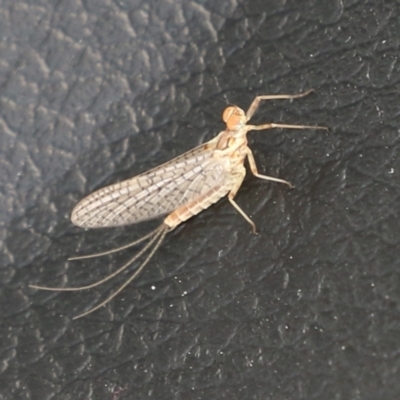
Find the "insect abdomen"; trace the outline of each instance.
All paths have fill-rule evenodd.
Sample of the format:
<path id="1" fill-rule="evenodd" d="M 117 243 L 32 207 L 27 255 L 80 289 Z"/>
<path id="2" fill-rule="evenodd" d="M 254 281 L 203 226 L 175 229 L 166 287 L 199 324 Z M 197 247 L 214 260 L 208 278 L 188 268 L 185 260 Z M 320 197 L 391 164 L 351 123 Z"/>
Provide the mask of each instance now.
<path id="1" fill-rule="evenodd" d="M 183 222 L 196 215 L 205 209 L 206 209 L 226 195 L 231 190 L 231 184 L 212 189 L 212 191 L 200 196 L 194 200 L 183 205 L 167 216 L 167 217 L 163 222 L 171 228 L 174 228 Z"/>

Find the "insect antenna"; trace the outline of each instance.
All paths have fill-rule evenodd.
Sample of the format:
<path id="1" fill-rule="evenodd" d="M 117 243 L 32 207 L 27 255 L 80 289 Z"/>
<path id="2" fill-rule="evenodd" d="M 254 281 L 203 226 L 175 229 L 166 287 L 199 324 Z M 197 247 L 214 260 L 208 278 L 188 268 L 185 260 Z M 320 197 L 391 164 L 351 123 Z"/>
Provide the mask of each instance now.
<path id="1" fill-rule="evenodd" d="M 140 243 L 149 238 L 150 238 L 149 242 L 136 254 L 121 267 L 104 278 L 89 285 L 77 287 L 50 287 L 34 285 L 29 285 L 29 287 L 40 290 L 53 291 L 78 291 L 90 289 L 100 285 L 106 282 L 121 273 L 145 253 L 149 249 L 151 249 L 147 257 L 135 271 L 130 278 L 105 300 L 96 306 L 86 312 L 72 318 L 77 319 L 89 314 L 98 309 L 106 304 L 122 291 L 125 287 L 135 279 L 149 262 L 163 241 L 167 233 L 171 230 L 169 226 L 162 224 L 160 227 L 136 241 L 116 249 L 102 253 L 79 257 L 74 257 L 73 259 L 89 258 L 113 253 L 133 246 Z"/>

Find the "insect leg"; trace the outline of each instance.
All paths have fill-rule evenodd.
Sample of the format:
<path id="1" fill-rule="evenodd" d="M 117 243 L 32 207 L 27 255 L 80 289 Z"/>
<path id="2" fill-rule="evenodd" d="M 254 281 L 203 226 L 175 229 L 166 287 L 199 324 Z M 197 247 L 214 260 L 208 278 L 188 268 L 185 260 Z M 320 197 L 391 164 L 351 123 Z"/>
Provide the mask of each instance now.
<path id="1" fill-rule="evenodd" d="M 313 89 L 312 89 L 305 92 L 299 94 L 291 95 L 262 95 L 258 96 L 254 99 L 247 112 L 246 113 L 246 121 L 249 121 L 254 114 L 258 108 L 261 100 L 265 100 L 284 99 L 291 99 L 304 97 L 314 91 Z"/>
<path id="2" fill-rule="evenodd" d="M 256 229 L 256 227 L 254 223 L 250 218 L 241 208 L 236 202 L 234 199 L 238 191 L 242 184 L 243 180 L 245 176 L 245 170 L 243 167 L 243 169 L 238 176 L 236 181 L 228 194 L 228 199 L 231 204 L 242 216 L 251 226 L 254 234 L 257 234 Z"/>
<path id="3" fill-rule="evenodd" d="M 245 127 L 247 131 L 256 130 L 264 130 L 276 128 L 298 129 L 319 129 L 328 130 L 328 128 L 319 126 L 298 125 L 285 124 L 273 123 L 267 123 L 269 124 L 255 125 L 246 125 Z"/>
<path id="4" fill-rule="evenodd" d="M 251 172 L 256 177 L 262 179 L 276 182 L 283 183 L 287 185 L 291 188 L 295 187 L 289 182 L 285 180 L 260 174 L 258 172 L 257 166 L 252 152 L 249 147 L 248 149 L 247 147 L 247 156 Z"/>

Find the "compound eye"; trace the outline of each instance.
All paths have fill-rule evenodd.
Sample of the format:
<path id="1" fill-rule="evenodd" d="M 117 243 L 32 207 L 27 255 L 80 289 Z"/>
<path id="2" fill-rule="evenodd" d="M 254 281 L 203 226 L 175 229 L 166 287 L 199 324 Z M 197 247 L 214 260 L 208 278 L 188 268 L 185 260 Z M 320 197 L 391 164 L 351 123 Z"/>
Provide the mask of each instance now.
<path id="1" fill-rule="evenodd" d="M 243 110 L 236 106 L 230 106 L 225 109 L 222 117 L 225 123 L 226 123 L 227 129 L 231 130 L 235 130 L 239 129 L 241 125 L 245 124 L 246 120 L 245 119 Z"/>
<path id="2" fill-rule="evenodd" d="M 232 106 L 228 106 L 224 111 L 222 115 L 222 119 L 226 124 L 229 119 L 235 112 L 236 107 Z"/>

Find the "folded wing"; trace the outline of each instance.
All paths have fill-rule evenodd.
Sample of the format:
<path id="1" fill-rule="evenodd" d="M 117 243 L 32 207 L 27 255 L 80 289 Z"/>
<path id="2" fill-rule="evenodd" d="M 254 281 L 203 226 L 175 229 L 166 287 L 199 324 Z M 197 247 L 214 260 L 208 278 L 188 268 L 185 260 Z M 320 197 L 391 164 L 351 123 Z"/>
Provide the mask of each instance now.
<path id="1" fill-rule="evenodd" d="M 225 171 L 224 166 L 212 157 L 216 142 L 215 138 L 209 142 L 194 149 L 162 165 L 135 177 L 100 189 L 85 198 L 77 204 L 72 213 L 71 220 L 75 225 L 86 228 L 112 227 L 125 225 L 156 218 L 171 212 L 180 206 L 212 191 L 224 184 L 227 172 Z"/>

